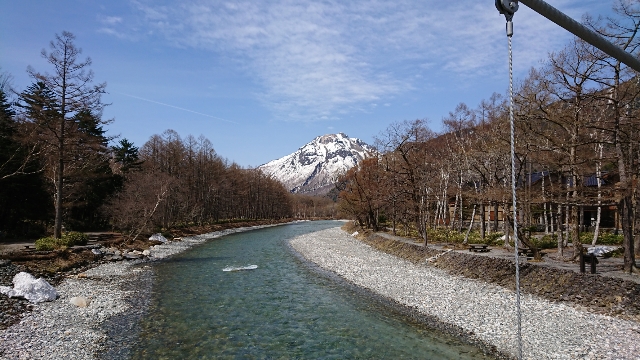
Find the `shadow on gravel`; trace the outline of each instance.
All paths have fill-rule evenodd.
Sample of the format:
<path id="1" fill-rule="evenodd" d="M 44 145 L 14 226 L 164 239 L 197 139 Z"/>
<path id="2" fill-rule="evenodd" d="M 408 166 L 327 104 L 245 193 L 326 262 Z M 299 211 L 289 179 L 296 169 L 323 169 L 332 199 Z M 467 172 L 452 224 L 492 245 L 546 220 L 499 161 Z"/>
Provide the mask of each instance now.
<path id="1" fill-rule="evenodd" d="M 147 267 L 133 276 L 129 276 L 122 286 L 122 290 L 126 291 L 129 295 L 124 300 L 130 308 L 118 315 L 112 317 L 100 325 L 100 330 L 105 332 L 107 339 L 101 345 L 101 349 L 95 355 L 97 359 L 107 360 L 122 359 L 129 359 L 131 356 L 131 350 L 137 346 L 137 341 L 140 330 L 140 324 L 142 319 L 148 311 L 150 302 L 154 273 L 152 267 Z"/>

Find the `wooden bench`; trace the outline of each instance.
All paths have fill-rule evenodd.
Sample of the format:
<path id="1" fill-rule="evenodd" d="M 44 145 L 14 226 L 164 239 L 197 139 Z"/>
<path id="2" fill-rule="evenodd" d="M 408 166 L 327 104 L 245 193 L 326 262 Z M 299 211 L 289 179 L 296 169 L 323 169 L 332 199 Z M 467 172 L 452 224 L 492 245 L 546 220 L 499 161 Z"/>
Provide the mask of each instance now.
<path id="1" fill-rule="evenodd" d="M 590 265 L 590 270 L 591 274 L 596 274 L 596 266 L 599 262 L 597 258 L 594 254 L 580 254 L 580 270 L 581 274 L 586 272 L 585 265 L 588 262 Z"/>
<path id="2" fill-rule="evenodd" d="M 532 258 L 534 257 L 534 253 L 533 249 L 529 248 L 520 248 L 519 246 L 518 250 L 518 254 L 522 256 L 526 256 L 528 258 Z M 547 254 L 540 251 L 539 249 L 538 252 L 540 255 L 541 258 Z"/>
<path id="3" fill-rule="evenodd" d="M 519 246 L 518 251 L 518 255 L 530 257 L 534 256 L 533 255 L 533 250 L 529 248 L 520 248 Z"/>
<path id="4" fill-rule="evenodd" d="M 472 252 L 488 252 L 492 249 L 488 249 L 488 245 L 486 244 L 469 244 L 469 251 Z"/>

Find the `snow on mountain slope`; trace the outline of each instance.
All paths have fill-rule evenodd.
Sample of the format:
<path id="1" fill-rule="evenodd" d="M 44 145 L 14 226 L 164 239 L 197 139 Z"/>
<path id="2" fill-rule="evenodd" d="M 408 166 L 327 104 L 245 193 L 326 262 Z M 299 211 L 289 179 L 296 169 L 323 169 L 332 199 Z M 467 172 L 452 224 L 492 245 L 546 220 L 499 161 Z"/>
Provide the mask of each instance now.
<path id="1" fill-rule="evenodd" d="M 291 192 L 317 194 L 324 194 L 331 190 L 338 176 L 348 170 L 362 160 L 372 155 L 376 151 L 370 146 L 356 138 L 350 138 L 343 133 L 320 136 L 291 154 L 258 167 L 266 174 L 270 175 L 282 182 Z"/>

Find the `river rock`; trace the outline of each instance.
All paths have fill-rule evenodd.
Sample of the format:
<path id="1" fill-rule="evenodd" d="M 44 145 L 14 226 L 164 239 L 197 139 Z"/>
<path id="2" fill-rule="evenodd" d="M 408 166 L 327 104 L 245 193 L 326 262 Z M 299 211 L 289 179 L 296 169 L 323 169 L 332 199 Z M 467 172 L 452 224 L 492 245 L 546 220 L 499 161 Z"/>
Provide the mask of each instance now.
<path id="1" fill-rule="evenodd" d="M 123 255 L 124 258 L 128 260 L 132 260 L 139 259 L 141 256 L 132 252 L 131 252 Z"/>
<path id="2" fill-rule="evenodd" d="M 72 297 L 69 302 L 72 304 L 78 306 L 76 307 L 81 307 L 83 308 L 89 306 L 91 299 L 86 297 L 80 296 L 76 297 Z"/>
<path id="3" fill-rule="evenodd" d="M 158 234 L 154 234 L 148 239 L 151 241 L 158 241 L 164 243 L 166 243 L 168 240 L 160 233 L 156 233 Z"/>

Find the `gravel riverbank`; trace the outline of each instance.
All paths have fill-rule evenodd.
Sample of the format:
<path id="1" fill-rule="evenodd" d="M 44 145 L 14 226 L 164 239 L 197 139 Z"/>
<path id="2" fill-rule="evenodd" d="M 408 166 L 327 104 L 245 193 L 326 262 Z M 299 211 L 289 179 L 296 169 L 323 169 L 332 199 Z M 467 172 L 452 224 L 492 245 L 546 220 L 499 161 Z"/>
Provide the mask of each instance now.
<path id="1" fill-rule="evenodd" d="M 464 332 L 471 340 L 508 357 L 515 357 L 517 353 L 515 303 L 515 293 L 505 288 L 480 281 L 450 275 L 445 271 L 422 264 L 416 265 L 396 257 L 375 250 L 350 236 L 338 227 L 301 236 L 290 241 L 290 245 L 305 258 L 321 267 L 335 273 L 358 286 L 365 288 L 428 317 L 436 319 L 444 324 L 441 328 Z M 524 295 L 521 300 L 523 349 L 524 359 L 640 359 L 640 323 L 589 312 L 583 308 L 553 302 L 530 295 Z"/>
<path id="2" fill-rule="evenodd" d="M 135 345 L 138 322 L 147 309 L 152 288 L 153 272 L 152 262 L 180 252 L 213 238 L 236 232 L 250 230 L 256 227 L 236 229 L 195 236 L 153 247 L 147 262 L 138 260 L 107 263 L 91 269 L 78 276 L 70 276 L 57 286 L 60 297 L 55 301 L 32 305 L 32 311 L 26 312 L 20 322 L 0 332 L 0 359 L 122 359 L 128 357 L 130 348 Z M 514 293 L 502 287 L 451 275 L 444 271 L 421 264 L 417 265 L 375 250 L 350 236 L 338 227 L 302 236 L 290 241 L 291 246 L 305 258 L 357 285 L 440 322 L 455 335 L 462 334 L 498 353 L 513 357 L 516 353 L 515 328 Z M 524 354 L 526 359 L 640 359 L 640 323 L 593 313 L 581 308 L 526 295 L 522 298 Z M 68 302 L 74 296 L 86 296 L 92 300 L 88 307 L 78 307 Z"/>
<path id="3" fill-rule="evenodd" d="M 153 270 L 151 263 L 183 251 L 193 246 L 224 235 L 277 225 L 268 225 L 225 230 L 197 236 L 186 237 L 179 241 L 174 241 L 152 247 L 146 260 L 121 261 L 103 264 L 88 270 L 77 276 L 71 276 L 62 281 L 56 288 L 60 297 L 55 301 L 29 305 L 33 309 L 25 313 L 20 322 L 0 331 L 0 359 L 125 359 L 129 357 L 129 349 L 135 345 L 138 322 L 147 309 L 152 288 Z M 91 299 L 88 307 L 79 307 L 70 303 L 70 298 L 80 296 Z"/>

